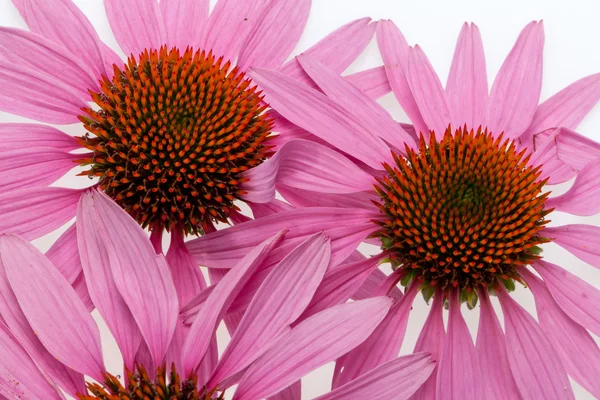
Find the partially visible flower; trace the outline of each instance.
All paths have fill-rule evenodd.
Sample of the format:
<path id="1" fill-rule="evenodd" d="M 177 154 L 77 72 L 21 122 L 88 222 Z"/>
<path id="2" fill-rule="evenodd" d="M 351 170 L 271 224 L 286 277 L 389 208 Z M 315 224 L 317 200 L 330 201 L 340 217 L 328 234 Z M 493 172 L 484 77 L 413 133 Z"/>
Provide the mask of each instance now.
<path id="1" fill-rule="evenodd" d="M 400 284 L 407 288 L 369 339 L 337 362 L 334 388 L 399 355 L 413 299 L 420 292 L 434 303 L 414 351 L 430 351 L 439 361 L 437 371 L 415 397 L 421 399 L 573 398 L 569 375 L 595 396 L 600 396 L 600 350 L 588 331 L 600 336 L 600 291 L 547 259 L 542 252 L 546 242 L 554 242 L 595 267 L 600 267 L 599 250 L 600 227 L 584 224 L 548 227 L 548 217 L 555 210 L 583 216 L 599 213 L 600 145 L 572 131 L 600 99 L 600 74 L 581 79 L 538 106 L 542 80 L 543 27 L 540 21 L 527 24 L 497 75 L 489 95 L 483 47 L 477 26 L 464 24 L 445 89 L 420 47 L 411 48 L 391 21 L 379 22 L 377 35 L 391 87 L 413 125 L 400 125 L 374 100 L 309 55 L 297 58 L 320 92 L 273 70 L 257 69 L 250 73 L 272 108 L 298 129 L 280 132 L 278 153 L 248 174 L 245 199 L 268 206 L 253 206 L 258 213 L 280 209 L 276 213 L 189 242 L 189 248 L 199 261 L 209 266 L 223 266 L 224 242 L 239 254 L 283 225 L 291 227 L 286 240 L 292 243 L 321 230 L 331 237 L 341 263 L 350 275 L 352 262 L 369 264 L 360 254 L 352 253 L 361 239 L 382 246 L 375 262 L 387 257 L 395 271 L 389 276 L 375 275 L 367 291 L 357 289 L 366 280 L 365 269 L 356 269 L 351 289 L 344 292 L 345 298 L 385 294 Z M 539 323 L 509 296 L 516 284 L 527 285 L 535 295 Z M 479 299 L 482 310 L 475 346 L 459 309 L 464 302 L 472 309 Z M 575 183 L 566 194 L 549 198 L 550 185 L 575 177 Z M 490 303 L 490 294 L 498 296 L 504 314 L 504 332 Z M 273 198 L 276 190 L 298 209 L 286 210 Z M 322 283 L 320 289 L 341 300 L 341 291 Z M 449 322 L 446 330 L 441 317 L 444 304 L 449 305 Z"/>

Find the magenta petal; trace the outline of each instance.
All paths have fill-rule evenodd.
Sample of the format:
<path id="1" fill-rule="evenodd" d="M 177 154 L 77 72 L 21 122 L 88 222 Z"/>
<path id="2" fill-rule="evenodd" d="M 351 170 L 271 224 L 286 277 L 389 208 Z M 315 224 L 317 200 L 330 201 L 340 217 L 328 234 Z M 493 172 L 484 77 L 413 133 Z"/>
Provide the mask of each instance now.
<path id="1" fill-rule="evenodd" d="M 483 45 L 478 27 L 474 24 L 465 23 L 462 28 L 458 39 L 446 87 L 446 92 L 449 106 L 454 118 L 455 127 L 466 125 L 473 130 L 484 124 L 488 95 L 488 87 L 485 56 Z"/>
<path id="2" fill-rule="evenodd" d="M 543 233 L 545 237 L 552 238 L 553 242 L 564 248 L 572 254 L 596 268 L 600 268 L 600 227 L 592 225 L 575 224 L 553 227 L 549 227 L 544 229 Z"/>
<path id="3" fill-rule="evenodd" d="M 575 215 L 584 216 L 589 216 L 600 212 L 600 202 L 596 201 L 600 193 L 600 159 L 597 159 L 583 167 L 577 176 L 573 185 L 567 192 L 559 196 L 550 198 L 546 202 L 546 208 L 550 209 L 552 208 Z"/>
<path id="4" fill-rule="evenodd" d="M 274 395 L 269 397 L 267 400 L 301 400 L 301 380 L 298 380 L 291 385 Z"/>
<path id="5" fill-rule="evenodd" d="M 497 75 L 491 90 L 487 111 L 487 128 L 496 135 L 504 132 L 506 138 L 516 138 L 523 134 L 532 122 L 534 114 L 538 106 L 541 91 L 544 36 L 543 23 L 533 21 L 524 28 Z"/>
<path id="6" fill-rule="evenodd" d="M 234 395 L 234 400 L 247 400 L 267 397 L 280 391 L 314 369 L 344 354 L 362 342 L 367 338 L 386 315 L 391 304 L 391 299 L 384 296 L 340 305 L 328 309 L 304 321 L 284 336 L 260 358 L 252 365 L 243 377 Z"/>
<path id="7" fill-rule="evenodd" d="M 0 151 L 7 151 L 33 147 L 49 147 L 60 150 L 69 151 L 80 148 L 74 137 L 66 134 L 50 126 L 34 124 L 16 123 L 9 123 L 5 124 L 0 124 Z"/>
<path id="8" fill-rule="evenodd" d="M 371 273 L 366 279 L 359 289 L 356 291 L 352 297 L 352 299 L 357 300 L 368 298 L 374 296 L 375 291 L 378 289 L 382 282 L 386 280 L 387 276 L 385 273 L 378 269 L 374 269 Z M 395 299 L 402 297 L 402 293 L 398 287 L 394 287 L 391 293 L 388 293 L 389 296 Z"/>
<path id="9" fill-rule="evenodd" d="M 10 284 L 22 310 L 36 335 L 49 352 L 67 366 L 97 380 L 102 380 L 102 374 L 105 370 L 102 354 L 99 329 L 74 290 L 60 273 L 36 248 L 20 237 L 12 235 L 2 235 L 0 239 L 0 257 Z"/>
<path id="10" fill-rule="evenodd" d="M 76 227 L 74 223 L 62 234 L 45 254 L 45 255 L 50 261 L 61 273 L 70 284 L 73 284 L 82 271 L 82 267 L 79 255 Z"/>
<path id="11" fill-rule="evenodd" d="M 207 287 L 204 277 L 200 268 L 193 257 L 188 251 L 183 240 L 183 235 L 181 231 L 176 229 L 171 232 L 171 243 L 166 258 L 170 268 L 173 279 L 177 292 L 180 307 L 186 304 Z"/>
<path id="12" fill-rule="evenodd" d="M 183 52 L 188 46 L 196 50 L 202 49 L 203 30 L 207 22 L 210 4 L 210 0 L 161 0 L 159 3 L 165 26 L 168 46 L 180 48 L 178 49 Z"/>
<path id="13" fill-rule="evenodd" d="M 278 193 L 293 206 L 298 208 L 309 207 L 326 207 L 359 208 L 367 210 L 372 210 L 376 207 L 372 202 L 380 199 L 375 191 L 358 192 L 342 194 L 335 194 L 302 190 L 298 188 L 291 188 L 281 184 L 277 188 Z"/>
<path id="14" fill-rule="evenodd" d="M 79 297 L 90 313 L 96 308 L 93 302 L 90 297 L 88 288 L 84 277 L 83 270 L 73 283 L 72 285 Z"/>
<path id="15" fill-rule="evenodd" d="M 370 98 L 376 100 L 391 92 L 391 88 L 386 74 L 385 67 L 381 66 L 358 72 L 344 77 L 347 81 Z"/>
<path id="16" fill-rule="evenodd" d="M 574 399 L 570 382 L 559 357 L 533 317 L 529 314 L 503 290 L 499 296 L 504 317 L 508 358 L 514 378 L 521 395 L 525 400 L 548 399 Z"/>

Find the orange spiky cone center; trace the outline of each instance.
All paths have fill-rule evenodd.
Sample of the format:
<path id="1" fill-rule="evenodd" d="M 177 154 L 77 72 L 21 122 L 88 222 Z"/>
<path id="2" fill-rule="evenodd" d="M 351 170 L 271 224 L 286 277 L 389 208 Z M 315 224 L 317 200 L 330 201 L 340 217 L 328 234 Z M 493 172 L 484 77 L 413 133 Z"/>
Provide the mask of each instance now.
<path id="1" fill-rule="evenodd" d="M 381 180 L 376 188 L 381 198 L 379 206 L 384 216 L 378 233 L 396 268 L 406 268 L 407 273 L 419 278 L 430 287 L 446 290 L 454 288 L 473 292 L 482 287 L 493 287 L 499 281 L 519 280 L 518 268 L 539 257 L 539 244 L 549 241 L 540 234 L 547 221 L 545 216 L 552 211 L 545 208 L 545 202 L 549 194 L 541 192 L 547 180 L 540 179 L 541 169 L 528 164 L 529 159 L 525 150 L 518 152 L 513 143 L 496 138 L 486 131 L 468 131 L 464 128 L 452 133 L 449 129 L 439 143 L 432 132 L 428 142 L 421 136 L 419 151 L 407 148 L 405 157 L 395 157 L 395 166 L 385 165 L 387 176 Z"/>
<path id="2" fill-rule="evenodd" d="M 86 109 L 80 118 L 89 134 L 79 139 L 81 144 L 92 152 L 78 161 L 89 168 L 82 174 L 99 178 L 99 186 L 143 226 L 169 228 L 175 225 L 182 226 L 186 232 L 201 233 L 217 222 L 227 221 L 230 211 L 236 209 L 234 201 L 239 198 L 243 172 L 261 163 L 270 153 L 266 143 L 273 123 L 265 115 L 261 96 L 241 72 L 204 51 L 193 52 L 190 48 L 182 54 L 176 48 L 145 51 L 137 60 L 132 56 L 123 69 L 115 67 L 113 79 L 103 78 L 100 92 L 91 95 L 98 108 Z"/>

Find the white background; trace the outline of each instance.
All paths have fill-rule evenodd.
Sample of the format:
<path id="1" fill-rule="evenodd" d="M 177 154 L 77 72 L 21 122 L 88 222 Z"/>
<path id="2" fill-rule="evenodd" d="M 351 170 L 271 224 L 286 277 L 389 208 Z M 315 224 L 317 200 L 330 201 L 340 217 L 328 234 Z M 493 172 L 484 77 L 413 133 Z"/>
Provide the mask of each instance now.
<path id="1" fill-rule="evenodd" d="M 503 0 L 499 1 L 469 0 L 438 1 L 432 0 L 399 1 L 385 0 L 313 0 L 312 14 L 296 51 L 302 51 L 336 28 L 354 19 L 369 16 L 375 19 L 392 19 L 400 28 L 409 42 L 423 47 L 444 83 L 447 75 L 457 36 L 463 22 L 472 21 L 480 27 L 485 47 L 490 85 L 503 60 L 523 26 L 532 20 L 544 19 L 546 39 L 542 100 L 579 78 L 600 71 L 600 26 L 598 22 L 600 3 L 596 0 L 573 0 L 568 2 L 553 0 Z M 596 286 L 600 287 L 600 272 L 580 261 L 553 245 L 545 247 L 544 257 L 574 272 Z M 101 0 L 74 0 L 89 18 L 103 40 L 117 50 L 117 45 L 110 30 Z M 328 391 L 333 365 L 329 365 L 309 375 L 303 382 L 303 398 L 308 399 Z M 429 309 L 419 297 L 411 314 L 407 335 L 401 353 L 410 353 Z M 10 0 L 0 0 L 0 25 L 26 28 Z M 382 64 L 374 41 L 348 72 L 353 72 Z M 579 132 L 600 141 L 600 112 L 597 107 L 579 128 Z M 107 363 L 113 372 L 119 371 L 120 357 L 109 335 L 104 331 Z M 553 223 L 599 223 L 599 218 L 585 219 L 553 213 Z M 399 121 L 408 122 L 391 94 L 381 101 Z M 534 300 L 526 289 L 518 289 L 514 296 L 535 316 Z M 462 310 L 473 334 L 476 332 L 478 311 Z M 36 242 L 43 250 L 47 249 L 57 235 L 53 234 Z M 575 384 L 577 399 L 591 399 L 592 396 Z M 26 121 L 0 112 L 0 122 Z M 79 178 L 60 182 L 70 186 L 81 186 Z M 75 126 L 64 129 L 73 134 L 81 134 L 81 127 Z M 378 249 L 366 246 L 362 250 L 367 254 L 374 254 Z M 227 339 L 223 336 L 220 344 L 225 345 Z M 564 191 L 564 186 L 556 191 Z"/>

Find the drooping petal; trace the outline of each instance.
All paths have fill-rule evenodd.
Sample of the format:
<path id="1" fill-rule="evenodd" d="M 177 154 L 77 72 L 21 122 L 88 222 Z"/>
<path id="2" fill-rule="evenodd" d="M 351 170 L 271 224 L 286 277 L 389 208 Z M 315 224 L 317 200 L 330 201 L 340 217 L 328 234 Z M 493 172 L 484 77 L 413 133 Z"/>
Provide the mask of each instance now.
<path id="1" fill-rule="evenodd" d="M 250 368 L 243 377 L 234 395 L 234 400 L 246 400 L 266 397 L 279 391 L 294 382 L 308 372 L 344 354 L 362 342 L 367 338 L 386 315 L 391 304 L 391 299 L 384 296 L 370 299 L 339 305 L 326 310 L 304 321 L 284 336 L 259 359 Z"/>
<path id="2" fill-rule="evenodd" d="M 372 297 L 375 291 L 388 276 L 382 271 L 378 269 L 374 269 L 371 273 L 367 278 L 360 288 L 356 291 L 352 297 L 352 299 L 356 300 L 360 300 L 365 298 Z M 394 287 L 390 293 L 388 293 L 389 296 L 395 299 L 402 297 L 402 293 L 398 287 Z"/>
<path id="3" fill-rule="evenodd" d="M 354 398 L 364 400 L 395 399 L 400 400 L 409 399 L 422 384 L 428 379 L 435 367 L 435 361 L 426 353 L 417 353 L 392 360 L 375 368 L 354 380 L 324 395 L 318 397 L 314 400 L 341 400 Z"/>
<path id="4" fill-rule="evenodd" d="M 105 371 L 101 348 L 99 331 L 93 319 L 69 283 L 51 263 L 32 245 L 22 238 L 12 235 L 1 235 L 0 240 L 0 257 L 15 296 L 32 329 L 47 350 L 65 365 L 97 380 L 102 380 L 102 373 Z"/>
<path id="5" fill-rule="evenodd" d="M 382 140 L 365 130 L 361 123 L 349 112 L 321 93 L 281 73 L 262 69 L 255 69 L 250 74 L 253 80 L 264 90 L 267 103 L 287 119 L 293 123 L 317 136 L 341 150 L 364 162 L 371 167 L 377 169 L 382 169 L 382 162 L 391 161 L 391 157 L 389 149 Z"/>
<path id="6" fill-rule="evenodd" d="M 257 167 L 251 169 L 243 175 L 250 180 L 243 184 L 242 188 L 246 193 L 242 196 L 245 200 L 256 203 L 267 203 L 274 199 L 277 184 L 283 184 L 290 187 L 320 192 L 340 194 L 350 193 L 373 190 L 374 180 L 372 176 L 368 174 L 338 152 L 316 143 L 304 140 L 292 140 L 283 145 L 274 156 Z"/>
<path id="7" fill-rule="evenodd" d="M 596 200 L 600 192 L 600 159 L 597 159 L 583 167 L 577 176 L 573 185 L 567 192 L 559 196 L 549 198 L 546 202 L 546 208 L 550 209 L 552 208 L 575 215 L 584 216 L 589 216 L 600 212 L 600 203 Z"/>
<path id="8" fill-rule="evenodd" d="M 82 192 L 77 190 L 50 187 L 48 188 L 34 188 L 8 192 L 0 194 L 0 232 L 8 232 L 17 234 L 29 240 L 33 240 L 53 231 L 63 225 L 75 216 L 78 202 Z"/>
<path id="9" fill-rule="evenodd" d="M 277 340 L 302 313 L 308 305 L 322 280 L 330 260 L 331 252 L 329 239 L 320 233 L 309 238 L 294 250 L 276 266 L 263 283 L 251 302 L 231 340 L 220 359 L 219 363 L 208 385 L 210 389 L 227 378 L 243 370 L 261 355 L 271 344 Z"/>
<path id="10" fill-rule="evenodd" d="M 295 207 L 301 208 L 304 207 L 325 207 L 360 208 L 368 210 L 372 210 L 376 207 L 372 202 L 379 199 L 375 191 L 349 193 L 345 194 L 336 194 L 308 191 L 297 188 L 290 188 L 280 183 L 277 188 L 278 193 L 287 201 Z"/>
<path id="11" fill-rule="evenodd" d="M 559 357 L 533 317 L 529 314 L 503 290 L 499 296 L 504 317 L 508 358 L 513 374 L 514 379 L 523 399 L 528 400 L 541 399 L 574 399 L 574 397 L 570 383 Z"/>
<path id="12" fill-rule="evenodd" d="M 600 228 L 592 225 L 577 224 L 545 228 L 543 232 L 545 236 L 553 239 L 552 241 L 587 263 L 597 268 L 600 268 Z"/>
<path id="13" fill-rule="evenodd" d="M 72 285 L 74 289 L 89 312 L 92 312 L 96 307 L 91 299 L 87 285 L 84 277 L 83 270 L 73 283 Z"/>
<path id="14" fill-rule="evenodd" d="M 183 51 L 189 46 L 196 50 L 202 47 L 202 37 L 204 26 L 206 25 L 209 11 L 210 0 L 162 0 L 159 3 L 164 22 L 168 45 L 178 47 L 180 51 Z"/>
<path id="15" fill-rule="evenodd" d="M 180 307 L 188 303 L 190 300 L 207 287 L 203 274 L 193 257 L 188 251 L 184 243 L 181 231 L 174 229 L 171 234 L 171 243 L 166 258 L 170 268 L 173 279 L 177 292 Z"/>
<path id="16" fill-rule="evenodd" d="M 458 127 L 466 124 L 470 129 L 475 129 L 484 124 L 488 95 L 488 87 L 485 56 L 483 45 L 478 27 L 474 24 L 465 23 L 462 28 L 458 39 L 446 86 L 446 92 L 449 107 L 454 118 L 453 122 Z"/>
<path id="17" fill-rule="evenodd" d="M 261 218 L 266 216 L 275 214 L 280 212 L 289 211 L 295 208 L 293 206 L 283 201 L 275 199 L 270 202 L 263 204 L 255 204 L 253 203 L 249 204 L 253 215 L 255 219 Z"/>
<path id="18" fill-rule="evenodd" d="M 524 28 L 511 51 L 504 62 L 497 75 L 492 87 L 488 104 L 486 120 L 487 128 L 496 135 L 504 132 L 504 138 L 518 138 L 529 126 L 537 109 L 541 91 L 544 36 L 543 23 L 534 21 L 529 24 Z"/>
<path id="19" fill-rule="evenodd" d="M 73 284 L 82 271 L 82 267 L 79 255 L 76 227 L 74 223 L 62 234 L 45 254 L 45 255 L 50 261 L 61 273 L 70 284 Z"/>
<path id="20" fill-rule="evenodd" d="M 343 78 L 370 98 L 376 100 L 391 92 L 391 88 L 386 74 L 385 67 L 383 66 L 369 69 L 346 76 Z"/>
<path id="21" fill-rule="evenodd" d="M 80 148 L 74 137 L 68 135 L 50 126 L 34 124 L 16 123 L 8 123 L 6 124 L 0 124 L 0 151 L 4 151 L 17 150 L 32 147 L 49 147 L 65 151 L 69 151 Z"/>

